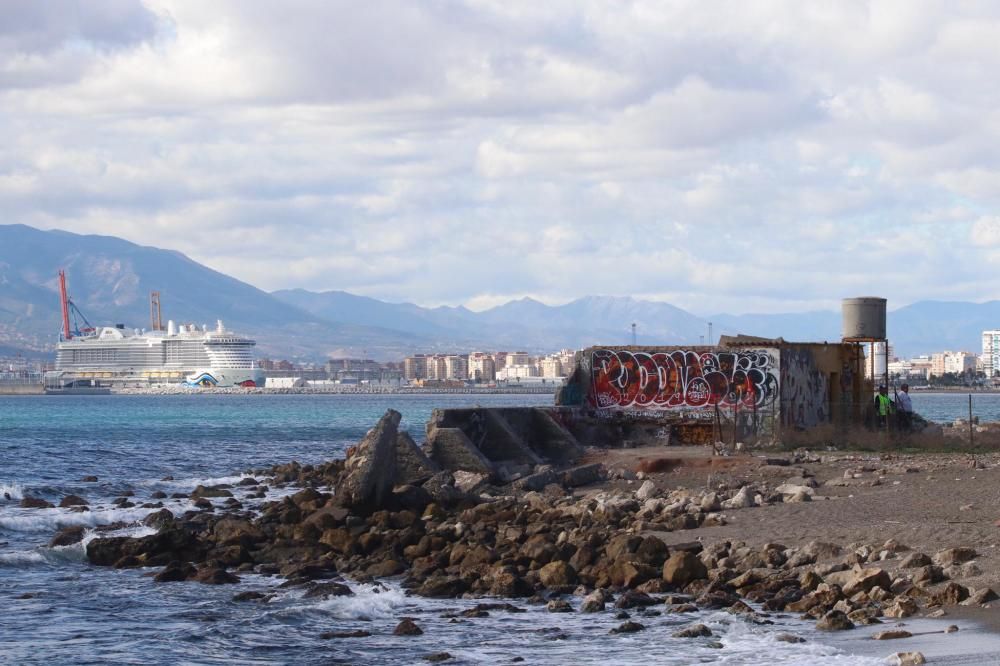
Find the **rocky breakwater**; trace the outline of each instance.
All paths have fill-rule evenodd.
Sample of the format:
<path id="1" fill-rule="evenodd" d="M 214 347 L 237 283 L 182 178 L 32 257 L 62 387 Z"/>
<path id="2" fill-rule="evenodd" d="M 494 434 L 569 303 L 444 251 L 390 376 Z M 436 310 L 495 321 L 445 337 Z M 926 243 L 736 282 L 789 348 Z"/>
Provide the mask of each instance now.
<path id="1" fill-rule="evenodd" d="M 600 464 L 563 467 L 552 465 L 541 451 L 528 447 L 539 463 L 505 482 L 493 461 L 466 437 L 432 432 L 424 449 L 398 430 L 399 414 L 391 410 L 343 460 L 317 466 L 283 465 L 267 471 L 267 481 L 245 480 L 245 492 L 259 497 L 262 487 L 292 484 L 302 489 L 251 513 L 230 496 L 219 507 L 207 500 L 199 509 L 176 516 L 163 509 L 146 519 L 158 532 L 142 537 L 97 538 L 87 543 L 87 556 L 93 564 L 118 567 L 159 567 L 156 582 L 193 581 L 208 584 L 235 583 L 242 572 L 282 576 L 284 586 L 301 586 L 309 597 L 351 595 L 351 582 L 398 576 L 409 591 L 426 597 L 495 596 L 546 604 L 550 612 L 615 612 L 625 620 L 618 633 L 644 630 L 643 623 L 629 621 L 630 612 L 651 616 L 721 608 L 750 623 L 767 624 L 771 613 L 795 614 L 827 630 L 844 630 L 923 613 L 941 613 L 955 604 L 987 604 L 998 597 L 989 588 L 971 589 L 958 582 L 980 555 L 970 548 L 955 548 L 928 556 L 896 543 L 840 545 L 815 541 L 796 548 L 772 542 L 755 548 L 738 541 L 667 543 L 656 534 L 724 522 L 722 511 L 746 510 L 763 501 L 803 501 L 808 484 L 769 492 L 744 487 L 725 490 L 661 490 L 648 481 L 636 491 L 607 489 Z M 226 488 L 203 488 L 199 500 L 233 493 Z M 237 594 L 239 600 L 266 599 L 267 591 Z M 678 637 L 707 637 L 700 627 Z M 490 614 L 486 604 L 476 612 Z"/>

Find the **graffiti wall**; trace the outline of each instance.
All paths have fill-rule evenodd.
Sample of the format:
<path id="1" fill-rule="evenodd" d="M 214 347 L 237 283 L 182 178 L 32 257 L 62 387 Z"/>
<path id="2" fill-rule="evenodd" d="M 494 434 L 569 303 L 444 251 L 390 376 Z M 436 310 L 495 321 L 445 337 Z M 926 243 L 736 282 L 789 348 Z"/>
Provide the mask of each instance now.
<path id="1" fill-rule="evenodd" d="M 827 374 L 817 368 L 812 352 L 806 348 L 788 348 L 782 352 L 781 382 L 782 386 L 782 420 L 784 424 L 803 428 L 815 426 L 828 420 L 830 387 Z"/>
<path id="2" fill-rule="evenodd" d="M 714 414 L 716 407 L 727 411 L 772 409 L 779 401 L 779 354 L 776 348 L 701 351 L 679 350 L 649 351 L 633 351 L 621 349 L 596 349 L 591 351 L 591 385 L 588 392 L 589 406 L 599 412 L 635 412 L 645 414 L 667 415 L 671 412 Z"/>

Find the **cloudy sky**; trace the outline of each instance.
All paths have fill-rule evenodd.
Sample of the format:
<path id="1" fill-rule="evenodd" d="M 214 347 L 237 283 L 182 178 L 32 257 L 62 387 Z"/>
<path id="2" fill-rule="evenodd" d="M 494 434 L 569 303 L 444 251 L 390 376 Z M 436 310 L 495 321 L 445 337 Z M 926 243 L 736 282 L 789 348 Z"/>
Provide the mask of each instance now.
<path id="1" fill-rule="evenodd" d="M 120 236 L 139 243 L 174 249 L 262 288 L 340 289 L 390 300 L 481 307 L 528 295 L 553 304 L 588 294 L 629 295 L 668 301 L 698 313 L 834 308 L 842 296 L 884 295 L 892 307 L 923 299 L 1000 299 L 1000 5 L 994 2 L 623 2 L 475 0 L 371 1 L 0 0 L 0 208 L 4 222 Z"/>

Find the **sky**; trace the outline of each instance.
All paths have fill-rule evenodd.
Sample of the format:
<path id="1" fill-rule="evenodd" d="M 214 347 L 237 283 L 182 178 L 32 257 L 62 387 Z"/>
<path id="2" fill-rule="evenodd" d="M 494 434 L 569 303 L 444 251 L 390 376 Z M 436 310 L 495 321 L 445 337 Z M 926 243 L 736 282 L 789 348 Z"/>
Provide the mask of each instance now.
<path id="1" fill-rule="evenodd" d="M 984 300 L 1000 298 L 1000 9 L 996 2 L 886 2 L 454 1 L 62 0 L 0 0 L 0 209 L 2 222 L 119 236 L 138 243 L 171 249 L 262 288 L 338 289 L 387 300 L 484 308 L 526 295 L 555 305 L 585 295 L 616 295 L 667 301 L 696 313 L 784 312 L 835 308 L 843 296 L 887 296 L 890 309 L 921 299 Z"/>

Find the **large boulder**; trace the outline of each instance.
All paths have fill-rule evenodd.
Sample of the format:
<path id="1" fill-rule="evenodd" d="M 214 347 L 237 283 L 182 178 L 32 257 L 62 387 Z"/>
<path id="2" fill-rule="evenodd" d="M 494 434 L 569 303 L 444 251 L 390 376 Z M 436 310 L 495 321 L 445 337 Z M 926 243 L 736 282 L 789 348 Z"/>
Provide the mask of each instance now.
<path id="1" fill-rule="evenodd" d="M 154 534 L 138 538 L 126 537 L 110 537 L 94 539 L 87 544 L 86 550 L 87 558 L 93 564 L 101 566 L 129 567 L 134 566 L 161 566 L 173 561 L 185 562 L 202 560 L 207 548 L 194 534 L 187 530 L 176 526 L 169 526 Z"/>
<path id="2" fill-rule="evenodd" d="M 666 561 L 663 566 L 662 575 L 663 580 L 672 585 L 681 587 L 694 580 L 699 580 L 707 577 L 707 568 L 695 554 L 687 551 L 679 551 L 673 553 Z"/>
<path id="3" fill-rule="evenodd" d="M 339 479 L 336 490 L 337 500 L 340 505 L 368 513 L 384 508 L 391 496 L 396 477 L 396 459 L 398 427 L 401 417 L 399 412 L 389 409 L 374 428 L 368 432 L 359 444 L 349 449 L 344 466 L 344 472 Z"/>
<path id="4" fill-rule="evenodd" d="M 538 572 L 540 580 L 545 587 L 558 587 L 572 585 L 577 582 L 577 578 L 576 573 L 570 565 L 563 561 L 557 560 L 549 563 L 542 567 Z"/>
<path id="5" fill-rule="evenodd" d="M 599 482 L 604 477 L 605 471 L 602 463 L 592 463 L 574 467 L 564 471 L 562 474 L 563 485 L 569 488 L 588 485 Z"/>

